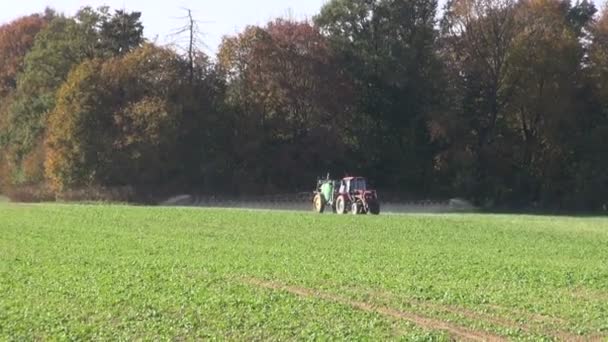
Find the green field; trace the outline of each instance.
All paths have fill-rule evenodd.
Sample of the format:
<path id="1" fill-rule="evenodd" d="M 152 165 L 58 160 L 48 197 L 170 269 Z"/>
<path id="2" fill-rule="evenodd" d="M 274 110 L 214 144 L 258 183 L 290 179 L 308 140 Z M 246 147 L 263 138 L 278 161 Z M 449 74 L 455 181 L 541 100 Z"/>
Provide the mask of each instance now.
<path id="1" fill-rule="evenodd" d="M 303 213 L 108 206 L 26 205 L 0 204 L 0 340 L 182 339 L 257 340 L 317 340 L 340 339 L 371 340 L 401 339 L 406 340 L 608 340 L 608 219 L 511 216 L 464 215 L 352 217 Z"/>

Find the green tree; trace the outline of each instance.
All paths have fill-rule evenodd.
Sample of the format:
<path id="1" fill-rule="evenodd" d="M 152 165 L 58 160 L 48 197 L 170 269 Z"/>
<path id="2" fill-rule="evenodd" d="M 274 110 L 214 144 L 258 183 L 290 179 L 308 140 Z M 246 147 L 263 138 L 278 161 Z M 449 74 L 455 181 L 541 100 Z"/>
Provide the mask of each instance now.
<path id="1" fill-rule="evenodd" d="M 340 67 L 355 81 L 358 117 L 350 124 L 357 139 L 357 148 L 353 155 L 361 166 L 361 171 L 380 181 L 382 185 L 405 191 L 428 193 L 431 176 L 433 151 L 426 126 L 427 117 L 435 108 L 438 92 L 437 74 L 439 70 L 435 47 L 436 40 L 435 21 L 437 2 L 433 0 L 412 0 L 404 1 L 382 0 L 333 0 L 324 5 L 315 22 L 330 41 L 340 60 Z"/>
<path id="2" fill-rule="evenodd" d="M 116 10 L 114 15 L 110 18 L 107 18 L 100 24 L 101 45 L 103 49 L 108 51 L 114 55 L 124 54 L 140 46 L 144 43 L 143 32 L 143 26 L 141 22 L 141 12 L 133 12 L 129 13 L 122 10 Z"/>

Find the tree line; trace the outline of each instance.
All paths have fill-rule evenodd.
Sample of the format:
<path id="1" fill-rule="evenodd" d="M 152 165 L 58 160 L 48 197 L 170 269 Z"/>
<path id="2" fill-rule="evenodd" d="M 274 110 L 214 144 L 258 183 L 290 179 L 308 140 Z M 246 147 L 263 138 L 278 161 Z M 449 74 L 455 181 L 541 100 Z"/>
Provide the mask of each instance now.
<path id="1" fill-rule="evenodd" d="M 143 192 L 158 188 L 183 189 L 216 194 L 264 194 L 311 190 L 317 177 L 329 171 L 336 176 L 359 174 L 370 177 L 379 189 L 414 197 L 465 197 L 488 207 L 530 207 L 584 210 L 606 210 L 608 186 L 608 11 L 599 13 L 591 2 L 560 0 L 450 0 L 438 16 L 437 0 L 330 0 L 311 21 L 278 18 L 262 26 L 249 26 L 236 35 L 224 37 L 215 57 L 189 46 L 186 53 L 144 39 L 141 13 L 85 7 L 71 17 L 50 10 L 17 19 L 0 27 L 0 190 L 9 193 L 28 188 L 56 196 L 72 189 L 128 186 Z"/>

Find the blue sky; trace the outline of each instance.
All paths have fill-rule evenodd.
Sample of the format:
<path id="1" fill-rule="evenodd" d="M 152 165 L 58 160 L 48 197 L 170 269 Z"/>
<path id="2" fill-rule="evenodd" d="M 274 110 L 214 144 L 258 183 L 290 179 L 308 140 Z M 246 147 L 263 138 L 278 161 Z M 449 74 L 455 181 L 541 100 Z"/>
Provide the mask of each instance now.
<path id="1" fill-rule="evenodd" d="M 86 4 L 95 7 L 107 5 L 115 9 L 137 10 L 142 12 L 142 20 L 144 24 L 146 37 L 153 40 L 157 39 L 158 43 L 169 43 L 179 40 L 170 34 L 177 30 L 185 24 L 184 19 L 178 19 L 186 14 L 183 8 L 191 8 L 196 19 L 200 21 L 200 29 L 206 34 L 203 38 L 207 47 L 206 52 L 214 53 L 221 40 L 222 36 L 235 34 L 247 25 L 252 24 L 262 25 L 271 19 L 281 16 L 289 16 L 299 19 L 312 18 L 327 0 L 185 0 L 165 1 L 141 0 L 0 0 L 0 23 L 4 23 L 20 16 L 42 11 L 47 6 L 54 8 L 58 11 L 71 15 Z M 595 0 L 598 5 L 601 0 Z"/>

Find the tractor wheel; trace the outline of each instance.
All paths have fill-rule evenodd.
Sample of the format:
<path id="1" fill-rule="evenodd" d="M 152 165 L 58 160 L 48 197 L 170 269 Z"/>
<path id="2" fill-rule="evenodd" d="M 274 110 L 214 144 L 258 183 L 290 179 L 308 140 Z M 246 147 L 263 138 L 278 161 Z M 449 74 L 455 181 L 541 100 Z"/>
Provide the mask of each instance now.
<path id="1" fill-rule="evenodd" d="M 380 213 L 380 206 L 378 202 L 370 202 L 369 205 L 369 213 L 373 215 L 379 215 Z"/>
<path id="2" fill-rule="evenodd" d="M 313 207 L 314 211 L 320 214 L 321 214 L 324 212 L 326 203 L 322 195 L 320 194 L 318 194 L 314 197 L 313 202 Z"/>
<path id="3" fill-rule="evenodd" d="M 352 204 L 351 211 L 353 215 L 357 215 L 361 213 L 361 210 L 362 208 L 358 201 L 354 201 Z"/>
<path id="4" fill-rule="evenodd" d="M 337 198 L 336 205 L 336 213 L 342 215 L 346 213 L 346 201 L 344 197 L 345 196 L 340 196 Z"/>

